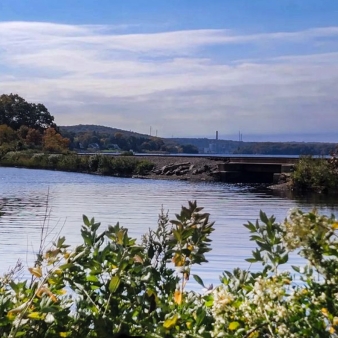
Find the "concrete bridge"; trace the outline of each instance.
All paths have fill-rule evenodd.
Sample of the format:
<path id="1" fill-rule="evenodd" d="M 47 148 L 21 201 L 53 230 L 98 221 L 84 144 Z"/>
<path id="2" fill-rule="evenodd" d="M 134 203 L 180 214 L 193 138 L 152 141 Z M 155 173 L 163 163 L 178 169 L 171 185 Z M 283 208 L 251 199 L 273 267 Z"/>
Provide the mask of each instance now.
<path id="1" fill-rule="evenodd" d="M 224 158 L 225 162 L 218 165 L 220 180 L 225 182 L 240 183 L 277 183 L 281 174 L 284 173 L 291 173 L 299 159 L 297 158 L 260 157 L 230 157 Z"/>

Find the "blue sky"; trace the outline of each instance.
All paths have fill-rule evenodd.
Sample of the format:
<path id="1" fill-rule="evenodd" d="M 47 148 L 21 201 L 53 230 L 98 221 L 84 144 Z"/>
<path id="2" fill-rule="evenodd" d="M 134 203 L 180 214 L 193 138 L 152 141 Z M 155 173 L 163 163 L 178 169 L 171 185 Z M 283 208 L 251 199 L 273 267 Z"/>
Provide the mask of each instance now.
<path id="1" fill-rule="evenodd" d="M 40 102 L 45 104 L 59 125 L 97 124 L 145 133 L 157 130 L 158 136 L 169 137 L 214 137 L 216 129 L 221 139 L 236 139 L 240 129 L 244 141 L 321 141 L 338 142 L 338 97 L 338 1 L 316 0 L 285 0 L 281 1 L 263 0 L 156 0 L 93 1 L 87 0 L 0 0 L 0 93 L 17 93 L 30 102 Z"/>

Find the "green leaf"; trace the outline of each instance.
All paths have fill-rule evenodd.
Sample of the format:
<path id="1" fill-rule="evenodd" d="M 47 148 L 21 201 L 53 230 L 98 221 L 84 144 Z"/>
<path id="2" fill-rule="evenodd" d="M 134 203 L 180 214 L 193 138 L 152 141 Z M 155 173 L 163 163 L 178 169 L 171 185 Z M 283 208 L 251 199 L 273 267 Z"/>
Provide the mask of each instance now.
<path id="1" fill-rule="evenodd" d="M 113 276 L 109 284 L 109 291 L 113 293 L 116 292 L 116 291 L 120 284 L 120 277 L 118 275 L 114 275 L 116 276 Z"/>
<path id="2" fill-rule="evenodd" d="M 288 260 L 288 254 L 283 255 L 285 256 L 280 257 L 279 262 L 279 264 L 285 264 Z"/>
<path id="3" fill-rule="evenodd" d="M 197 275 L 194 274 L 192 275 L 195 280 L 197 283 L 205 288 L 205 286 L 201 278 Z"/>
<path id="4" fill-rule="evenodd" d="M 257 242 L 257 243 L 262 249 L 266 251 L 271 252 L 271 246 L 265 243 Z"/>
<path id="5" fill-rule="evenodd" d="M 300 267 L 296 266 L 292 266 L 294 265 L 290 266 L 294 269 L 293 270 L 297 271 L 296 272 L 300 273 Z"/>
<path id="6" fill-rule="evenodd" d="M 267 213 L 264 213 L 261 209 L 260 211 L 260 218 L 263 223 L 268 224 L 269 222 L 269 220 L 266 214 Z"/>
<path id="7" fill-rule="evenodd" d="M 244 260 L 248 261 L 247 262 L 251 263 L 255 263 L 258 261 L 254 258 L 248 258 Z"/>
<path id="8" fill-rule="evenodd" d="M 62 265 L 61 265 L 58 267 L 62 270 L 67 270 L 75 265 L 72 263 L 67 263 Z"/>
<path id="9" fill-rule="evenodd" d="M 151 260 L 154 256 L 154 252 L 155 254 L 153 246 L 150 246 L 148 250 L 148 256 Z"/>
<path id="10" fill-rule="evenodd" d="M 211 307 L 213 306 L 214 302 L 214 296 L 211 294 L 208 295 L 204 297 L 205 302 L 205 306 L 210 308 Z"/>
<path id="11" fill-rule="evenodd" d="M 92 282 L 99 282 L 98 278 L 96 277 L 98 276 L 92 275 L 88 275 L 86 278 L 87 281 Z"/>
<path id="12" fill-rule="evenodd" d="M 200 307 L 197 311 L 197 315 L 196 322 L 197 327 L 198 327 L 202 324 L 204 319 L 206 315 L 206 313 L 204 309 Z"/>
<path id="13" fill-rule="evenodd" d="M 249 224 L 244 224 L 244 226 L 250 230 L 252 232 L 256 232 L 256 228 L 255 225 L 250 222 L 247 223 Z"/>
<path id="14" fill-rule="evenodd" d="M 90 227 L 90 222 L 87 216 L 85 215 L 83 215 L 83 223 L 88 227 Z"/>
<path id="15" fill-rule="evenodd" d="M 173 234 L 176 240 L 180 242 L 182 240 L 181 233 L 179 231 L 175 230 L 173 230 Z"/>

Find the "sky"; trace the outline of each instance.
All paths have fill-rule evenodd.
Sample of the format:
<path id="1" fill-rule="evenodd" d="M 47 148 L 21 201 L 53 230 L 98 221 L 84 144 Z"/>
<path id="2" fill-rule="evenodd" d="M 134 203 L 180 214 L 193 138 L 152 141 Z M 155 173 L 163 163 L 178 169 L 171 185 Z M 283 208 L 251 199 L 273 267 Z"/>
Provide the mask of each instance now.
<path id="1" fill-rule="evenodd" d="M 261 141 L 338 142 L 338 1 L 331 0 L 124 0 L 0 0 L 0 94 L 17 93 L 31 103 L 43 103 L 54 117 L 57 125 L 95 124 L 164 137 L 202 137 L 214 138 L 217 130 L 220 139 L 238 139 L 240 131 L 243 141 Z"/>

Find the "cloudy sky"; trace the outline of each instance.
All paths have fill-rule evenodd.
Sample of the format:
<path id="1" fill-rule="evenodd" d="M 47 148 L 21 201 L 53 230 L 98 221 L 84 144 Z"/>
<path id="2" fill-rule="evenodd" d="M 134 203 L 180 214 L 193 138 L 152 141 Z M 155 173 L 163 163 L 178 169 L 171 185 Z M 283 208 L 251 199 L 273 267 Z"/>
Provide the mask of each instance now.
<path id="1" fill-rule="evenodd" d="M 244 141 L 321 141 L 338 142 L 338 1 L 332 0 L 127 0 L 120 1 L 105 0 L 0 0 L 0 94 L 17 93 L 28 101 L 46 105 L 58 125 L 96 124 L 141 132 L 166 137 L 214 137 L 217 129 L 221 139 L 238 139 L 238 131 L 242 132 Z"/>

